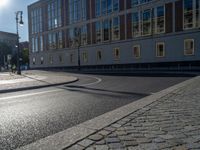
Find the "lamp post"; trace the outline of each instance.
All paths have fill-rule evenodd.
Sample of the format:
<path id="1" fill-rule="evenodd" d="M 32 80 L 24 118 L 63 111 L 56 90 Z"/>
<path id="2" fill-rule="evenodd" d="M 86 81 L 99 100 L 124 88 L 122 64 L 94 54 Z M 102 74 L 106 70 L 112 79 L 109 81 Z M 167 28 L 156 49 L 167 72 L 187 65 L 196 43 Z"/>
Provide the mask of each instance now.
<path id="1" fill-rule="evenodd" d="M 20 56 L 19 41 L 19 37 L 18 24 L 20 24 L 20 26 L 24 26 L 22 25 L 24 24 L 22 18 L 23 12 L 21 11 L 17 11 L 16 13 L 15 11 L 16 17 L 16 23 L 17 37 L 17 74 L 20 75 L 21 75 L 20 60 Z M 20 20 L 19 20 L 18 16 L 19 17 L 20 14 Z"/>
<path id="2" fill-rule="evenodd" d="M 81 40 L 81 28 L 77 27 L 75 29 L 75 34 L 76 40 L 78 51 L 78 71 L 82 70 L 81 69 L 80 58 L 80 54 Z"/>

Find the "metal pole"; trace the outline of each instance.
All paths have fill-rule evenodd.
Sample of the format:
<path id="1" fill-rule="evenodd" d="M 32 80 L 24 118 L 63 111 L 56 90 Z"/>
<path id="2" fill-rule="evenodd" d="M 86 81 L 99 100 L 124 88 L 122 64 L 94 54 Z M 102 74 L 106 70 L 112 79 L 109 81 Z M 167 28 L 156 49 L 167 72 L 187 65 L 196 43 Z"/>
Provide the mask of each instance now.
<path id="1" fill-rule="evenodd" d="M 18 19 L 19 21 L 18 16 L 19 12 L 16 12 L 16 23 L 17 37 L 17 74 L 20 75 L 21 75 L 20 61 L 19 59 L 20 59 L 19 55 L 20 57 L 19 43 L 19 39 L 18 26 L 18 22 L 19 24 Z"/>

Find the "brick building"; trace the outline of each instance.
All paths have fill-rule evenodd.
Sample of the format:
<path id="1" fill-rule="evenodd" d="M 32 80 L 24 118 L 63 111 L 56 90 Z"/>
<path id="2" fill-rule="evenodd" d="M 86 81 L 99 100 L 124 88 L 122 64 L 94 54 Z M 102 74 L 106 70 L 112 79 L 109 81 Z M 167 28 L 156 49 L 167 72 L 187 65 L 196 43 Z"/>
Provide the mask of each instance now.
<path id="1" fill-rule="evenodd" d="M 172 69 L 181 68 L 179 67 L 190 69 L 200 65 L 200 0 L 41 0 L 28 6 L 30 51 L 30 68 L 64 67 L 73 68 L 78 66 L 78 48 L 80 44 L 80 57 L 82 69 L 113 69 L 115 68 L 128 69 L 132 68 L 137 69 L 141 69 L 163 67 L 167 67 Z"/>

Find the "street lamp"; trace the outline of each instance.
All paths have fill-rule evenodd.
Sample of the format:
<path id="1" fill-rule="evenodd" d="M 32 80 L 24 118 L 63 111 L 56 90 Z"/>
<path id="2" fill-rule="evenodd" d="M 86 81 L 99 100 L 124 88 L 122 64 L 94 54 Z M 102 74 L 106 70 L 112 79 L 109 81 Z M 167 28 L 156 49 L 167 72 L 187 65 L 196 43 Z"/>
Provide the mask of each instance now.
<path id="1" fill-rule="evenodd" d="M 21 26 L 23 26 L 24 23 L 22 19 L 23 12 L 21 11 L 17 11 L 16 13 L 15 11 L 16 17 L 16 23 L 17 37 L 17 74 L 20 75 L 21 75 L 20 60 L 20 56 L 19 41 L 19 35 L 18 28 L 18 24 Z M 20 20 L 19 20 L 18 16 L 19 17 L 20 14 Z"/>
<path id="2" fill-rule="evenodd" d="M 78 51 L 78 71 L 82 70 L 81 69 L 80 60 L 80 54 L 81 40 L 81 28 L 76 27 L 75 30 L 75 37 L 77 45 Z"/>

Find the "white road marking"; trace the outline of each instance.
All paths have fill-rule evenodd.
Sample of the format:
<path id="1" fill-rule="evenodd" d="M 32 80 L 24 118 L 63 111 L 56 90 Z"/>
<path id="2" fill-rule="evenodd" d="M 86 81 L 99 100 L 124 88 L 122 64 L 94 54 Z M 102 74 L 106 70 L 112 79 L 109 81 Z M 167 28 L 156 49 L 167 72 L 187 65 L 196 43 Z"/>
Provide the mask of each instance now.
<path id="1" fill-rule="evenodd" d="M 90 83 L 79 85 L 82 86 L 88 86 L 97 84 L 101 82 L 103 80 L 101 78 L 90 76 L 85 76 L 88 77 L 98 80 L 97 81 Z"/>
<path id="2" fill-rule="evenodd" d="M 17 95 L 13 96 L 5 97 L 0 98 L 0 102 L 2 100 L 6 100 L 11 99 L 18 98 L 31 96 L 43 94 L 55 92 L 61 91 L 64 89 L 58 89 L 56 90 L 45 91 L 34 93 L 25 94 L 21 95 Z"/>
<path id="3" fill-rule="evenodd" d="M 6 100 L 25 97 L 31 96 L 44 94 L 49 93 L 62 91 L 64 89 L 57 89 L 55 90 L 45 91 L 33 93 L 19 95 L 4 97 L 0 98 L 0 104 L 4 104 L 7 103 L 5 104 L 17 102 L 21 102 L 24 100 L 18 101 L 20 100 L 16 101 L 4 101 Z M 98 80 L 97 81 L 85 84 L 79 85 L 82 86 L 87 86 L 97 84 L 101 82 L 103 80 L 97 77 L 89 76 L 85 76 L 88 77 Z"/>

